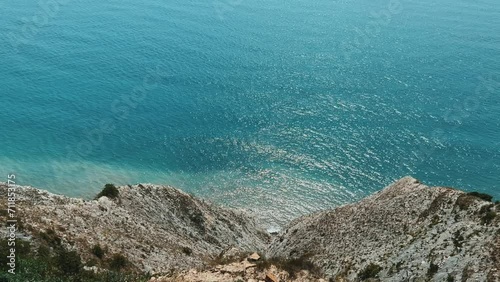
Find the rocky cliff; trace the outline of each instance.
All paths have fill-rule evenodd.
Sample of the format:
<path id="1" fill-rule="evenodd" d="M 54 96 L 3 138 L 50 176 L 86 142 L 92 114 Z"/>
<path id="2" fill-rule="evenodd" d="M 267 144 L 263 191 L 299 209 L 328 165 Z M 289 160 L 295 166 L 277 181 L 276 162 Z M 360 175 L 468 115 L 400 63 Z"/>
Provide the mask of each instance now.
<path id="1" fill-rule="evenodd" d="M 96 245 L 103 249 L 103 259 L 120 253 L 130 262 L 130 269 L 153 274 L 151 281 L 260 281 L 357 281 L 500 281 L 500 227 L 496 213 L 500 206 L 491 202 L 486 195 L 467 193 L 446 187 L 427 187 L 411 177 L 406 177 L 374 194 L 356 203 L 298 218 L 289 224 L 278 235 L 269 235 L 261 229 L 251 216 L 242 211 L 221 208 L 170 187 L 146 184 L 118 187 L 117 198 L 101 197 L 97 200 L 72 199 L 29 187 L 17 187 L 19 219 L 22 223 L 22 231 L 18 236 L 26 236 L 31 245 L 57 244 L 77 251 L 86 265 L 94 265 L 93 271 L 98 271 L 105 264 L 96 262 Z M 246 255 L 257 251 L 261 258 L 249 260 Z M 2 198 L 6 198 L 4 185 L 1 190 Z M 8 219 L 2 214 L 1 221 Z"/>
<path id="2" fill-rule="evenodd" d="M 95 258 L 91 248 L 98 245 L 109 254 L 123 254 L 135 268 L 145 272 L 158 273 L 168 273 L 178 269 L 185 269 L 203 265 L 229 247 L 234 246 L 246 251 L 261 250 L 268 244 L 269 235 L 257 227 L 254 220 L 242 211 L 224 209 L 196 198 L 172 187 L 142 184 L 138 185 L 118 187 L 118 197 L 111 199 L 105 196 L 90 201 L 65 197 L 29 187 L 17 187 L 17 208 L 24 231 L 39 241 L 59 241 L 67 248 L 77 250 L 85 262 Z M 4 191 L 3 199 L 7 198 Z"/>
<path id="3" fill-rule="evenodd" d="M 473 195 L 449 188 L 425 186 L 414 178 L 406 177 L 377 193 L 356 203 L 300 218 L 294 221 L 272 241 L 267 252 L 268 257 L 306 257 L 324 271 L 327 276 L 342 281 L 353 281 L 376 277 L 382 281 L 497 281 L 499 276 L 498 251 L 500 235 L 498 221 L 495 217 L 495 211 L 500 207 Z"/>

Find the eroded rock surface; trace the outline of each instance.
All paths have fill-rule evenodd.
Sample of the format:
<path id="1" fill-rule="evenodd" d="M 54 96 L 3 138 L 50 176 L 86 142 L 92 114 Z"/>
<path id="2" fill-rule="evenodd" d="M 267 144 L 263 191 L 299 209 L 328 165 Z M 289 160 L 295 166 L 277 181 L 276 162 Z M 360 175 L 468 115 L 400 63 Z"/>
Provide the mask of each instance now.
<path id="1" fill-rule="evenodd" d="M 356 203 L 309 215 L 294 220 L 273 238 L 262 230 L 246 212 L 217 207 L 171 187 L 147 184 L 118 187 L 119 195 L 114 199 L 104 197 L 90 201 L 65 197 L 29 187 L 17 187 L 17 203 L 24 235 L 35 244 L 40 240 L 57 241 L 68 249 L 76 249 L 86 263 L 96 259 L 91 247 L 99 245 L 105 250 L 105 259 L 115 254 L 123 254 L 137 270 L 155 274 L 151 281 L 262 281 L 276 279 L 280 281 L 466 281 L 500 281 L 500 236 L 499 221 L 500 205 L 452 188 L 429 187 L 410 177 L 406 177 L 384 189 Z M 2 198 L 6 198 L 6 189 L 0 189 Z M 241 253 L 247 255 L 242 261 Z M 6 219 L 2 212 L 0 219 Z"/>
<path id="2" fill-rule="evenodd" d="M 97 200 L 88 201 L 66 197 L 29 187 L 17 187 L 18 198 L 17 203 L 20 216 L 26 231 L 38 239 L 41 232 L 47 233 L 50 229 L 51 237 L 58 237 L 70 249 L 77 249 L 85 261 L 96 258 L 91 252 L 92 246 L 99 245 L 106 250 L 106 255 L 122 254 L 139 270 L 154 273 L 163 273 L 200 266 L 232 245 L 247 251 L 264 250 L 269 238 L 267 234 L 258 227 L 253 219 L 241 211 L 221 208 L 194 197 L 172 187 L 144 184 L 140 185 L 118 187 L 119 195 L 115 200 L 103 196 Z M 0 189 L 4 195 L 6 189 Z"/>
<path id="3" fill-rule="evenodd" d="M 498 254 L 494 247 L 499 245 L 499 232 L 498 217 L 489 222 L 485 219 L 487 213 L 493 213 L 499 208 L 492 203 L 451 188 L 425 186 L 412 177 L 406 177 L 377 193 L 356 203 L 299 218 L 293 221 L 270 245 L 266 256 L 288 258 L 306 258 L 323 269 L 327 276 L 341 280 L 353 281 L 371 277 L 385 281 L 495 281 L 499 278 Z"/>

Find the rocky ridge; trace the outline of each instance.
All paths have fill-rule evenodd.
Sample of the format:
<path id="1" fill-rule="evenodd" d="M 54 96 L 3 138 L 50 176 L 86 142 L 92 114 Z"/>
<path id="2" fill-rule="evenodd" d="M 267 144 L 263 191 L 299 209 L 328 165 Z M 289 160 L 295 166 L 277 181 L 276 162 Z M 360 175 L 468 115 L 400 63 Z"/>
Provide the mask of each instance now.
<path id="1" fill-rule="evenodd" d="M 271 257 L 306 257 L 321 268 L 327 276 L 343 281 L 354 281 L 372 277 L 385 281 L 496 281 L 499 277 L 499 265 L 491 258 L 498 255 L 495 250 L 500 236 L 498 220 L 489 221 L 487 214 L 494 215 L 499 206 L 458 190 L 441 187 L 429 187 L 410 177 L 405 177 L 387 188 L 357 203 L 303 217 L 294 221 L 272 241 L 266 254 Z"/>
<path id="2" fill-rule="evenodd" d="M 268 242 L 270 236 L 258 228 L 254 220 L 242 211 L 224 209 L 196 198 L 172 187 L 146 184 L 119 187 L 119 197 L 112 199 L 104 196 L 96 200 L 87 200 L 70 198 L 30 187 L 17 187 L 17 203 L 19 212 L 26 232 L 36 238 L 45 237 L 59 238 L 67 248 L 77 250 L 85 262 L 96 257 L 91 253 L 92 246 L 99 245 L 109 254 L 123 254 L 135 268 L 143 272 L 158 273 L 168 273 L 177 270 L 203 265 L 229 247 L 234 246 L 247 251 L 264 249 Z"/>

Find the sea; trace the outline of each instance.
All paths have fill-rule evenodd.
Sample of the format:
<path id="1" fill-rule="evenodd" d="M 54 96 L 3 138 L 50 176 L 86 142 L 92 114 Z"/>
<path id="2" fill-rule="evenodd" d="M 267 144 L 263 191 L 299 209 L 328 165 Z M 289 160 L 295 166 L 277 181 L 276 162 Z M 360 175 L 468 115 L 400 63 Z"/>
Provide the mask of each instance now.
<path id="1" fill-rule="evenodd" d="M 91 198 L 107 183 L 119 185 L 145 183 L 170 185 L 218 204 L 252 212 L 269 228 L 278 228 L 292 218 L 360 200 L 408 174 L 431 186 L 444 186 L 487 193 L 500 200 L 500 3 L 496 0 L 177 0 L 87 0 L 2 0 L 0 9 L 0 182 L 7 182 L 7 174 L 15 174 L 17 184 L 29 185 L 64 195 Z"/>

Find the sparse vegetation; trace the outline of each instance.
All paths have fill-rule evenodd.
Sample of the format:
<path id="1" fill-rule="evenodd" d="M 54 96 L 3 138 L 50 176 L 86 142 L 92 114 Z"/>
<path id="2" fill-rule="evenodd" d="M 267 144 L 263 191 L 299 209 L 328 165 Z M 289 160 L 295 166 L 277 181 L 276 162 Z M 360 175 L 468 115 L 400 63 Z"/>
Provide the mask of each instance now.
<path id="1" fill-rule="evenodd" d="M 427 273 L 428 277 L 431 278 L 438 272 L 439 268 L 439 266 L 433 263 L 431 263 Z"/>
<path id="2" fill-rule="evenodd" d="M 250 253 L 246 252 L 240 252 L 232 256 L 227 257 L 222 254 L 224 253 L 222 253 L 216 257 L 208 261 L 207 262 L 208 265 L 213 266 L 228 264 L 234 262 L 239 262 L 245 259 Z"/>
<path id="3" fill-rule="evenodd" d="M 485 201 L 491 202 L 493 198 L 491 195 L 483 193 L 477 192 L 471 192 L 466 194 L 468 194 L 468 195 L 476 197 L 481 199 Z"/>
<path id="4" fill-rule="evenodd" d="M 39 237 L 48 244 L 48 246 L 52 247 L 56 247 L 60 246 L 61 242 L 61 238 L 57 235 L 53 229 L 49 229 L 44 232 L 43 231 L 39 233 Z"/>
<path id="5" fill-rule="evenodd" d="M 307 270 L 311 274 L 315 276 L 321 276 L 321 270 L 315 265 L 310 261 L 310 255 L 304 255 L 298 258 L 286 259 L 276 258 L 262 259 L 257 262 L 257 269 L 260 270 L 268 269 L 272 265 L 276 266 L 277 268 L 285 271 L 289 273 L 292 279 L 296 277 L 296 274 L 303 270 Z"/>
<path id="6" fill-rule="evenodd" d="M 105 196 L 111 199 L 118 197 L 119 193 L 118 189 L 116 188 L 114 184 L 106 184 L 102 191 L 97 195 L 95 199 L 99 199 L 100 197 Z"/>
<path id="7" fill-rule="evenodd" d="M 8 212 L 6 207 L 4 206 L 0 206 L 0 216 L 2 217 L 6 217 L 8 216 Z"/>
<path id="8" fill-rule="evenodd" d="M 132 281 L 137 282 L 145 282 L 149 281 L 150 275 L 131 273 L 122 273 L 114 271 L 107 271 L 99 273 L 95 273 L 91 271 L 81 270 L 78 274 L 72 275 L 63 275 L 57 270 L 57 266 L 53 260 L 39 259 L 31 257 L 20 258 L 18 268 L 16 268 L 16 274 L 12 275 L 5 272 L 0 273 L 0 281 L 17 282 L 35 281 L 46 282 L 104 282 L 128 282 Z"/>
<path id="9" fill-rule="evenodd" d="M 182 252 L 187 255 L 191 255 L 192 253 L 192 249 L 188 247 L 182 247 Z"/>
<path id="10" fill-rule="evenodd" d="M 443 192 L 433 200 L 428 209 L 427 209 L 420 214 L 419 219 L 424 219 L 430 216 L 431 215 L 437 216 L 437 214 L 441 209 L 441 207 L 447 203 L 447 199 L 449 199 L 448 194 L 449 196 L 449 192 Z"/>
<path id="11" fill-rule="evenodd" d="M 481 207 L 479 211 L 479 214 L 484 214 L 491 211 L 494 206 L 493 204 L 489 204 L 491 205 L 486 205 Z"/>
<path id="12" fill-rule="evenodd" d="M 358 278 L 362 279 L 360 280 L 365 280 L 371 278 L 375 278 L 379 275 L 378 274 L 382 269 L 379 265 L 372 263 L 370 263 L 370 264 L 366 266 L 364 270 L 363 270 L 358 274 Z"/>
<path id="13" fill-rule="evenodd" d="M 49 258 L 51 254 L 50 249 L 49 247 L 43 244 L 41 244 L 38 248 L 36 253 L 37 257 L 42 258 Z"/>
<path id="14" fill-rule="evenodd" d="M 478 197 L 468 194 L 461 194 L 457 199 L 455 204 L 462 210 L 467 210 L 471 205 L 477 201 Z"/>
<path id="15" fill-rule="evenodd" d="M 111 269 L 116 270 L 120 270 L 126 267 L 129 263 L 126 257 L 121 254 L 114 254 L 111 259 L 109 263 L 110 270 Z"/>
<path id="16" fill-rule="evenodd" d="M 482 224 L 490 224 L 497 215 L 496 212 L 492 211 L 488 211 L 490 212 L 486 212 L 486 213 L 481 219 Z"/>
<path id="17" fill-rule="evenodd" d="M 9 250 L 10 248 L 8 244 L 8 240 L 4 238 L 0 238 L 0 271 L 3 272 L 7 272 L 9 259 L 8 260 L 7 255 L 9 255 Z M 16 257 L 23 257 L 27 255 L 31 252 L 31 246 L 29 242 L 20 240 L 16 240 Z"/>
<path id="18" fill-rule="evenodd" d="M 92 252 L 97 258 L 102 259 L 104 255 L 104 251 L 100 245 L 99 244 L 92 246 Z"/>
<path id="19" fill-rule="evenodd" d="M 61 248 L 57 253 L 56 258 L 57 264 L 62 273 L 66 275 L 74 275 L 79 273 L 82 269 L 83 265 L 81 261 L 81 259 L 79 255 L 76 251 L 67 251 Z"/>
<path id="20" fill-rule="evenodd" d="M 55 237 L 55 232 L 47 230 L 46 232 L 41 232 L 38 234 L 45 234 L 44 239 L 40 241 L 40 246 L 32 251 L 30 242 L 21 240 L 16 240 L 16 274 L 12 275 L 7 272 L 8 267 L 5 254 L 9 251 L 7 249 L 8 245 L 6 239 L 0 239 L 0 281 L 19 282 L 33 281 L 56 282 L 100 282 L 104 281 L 109 282 L 127 282 L 131 281 L 144 282 L 148 281 L 151 276 L 144 274 L 139 274 L 128 271 L 122 272 L 111 270 L 96 273 L 84 270 L 80 255 L 75 251 L 67 251 L 60 245 L 54 245 L 61 240 L 53 240 Z M 119 258 L 115 263 L 121 265 Z"/>

